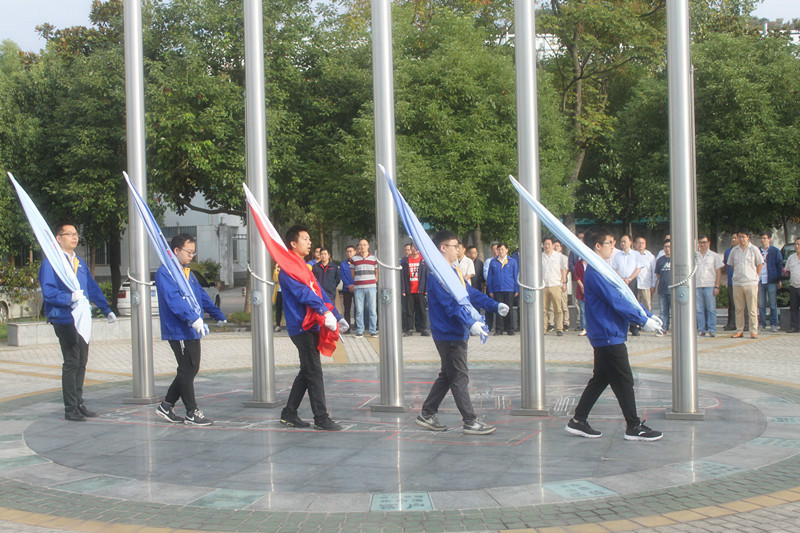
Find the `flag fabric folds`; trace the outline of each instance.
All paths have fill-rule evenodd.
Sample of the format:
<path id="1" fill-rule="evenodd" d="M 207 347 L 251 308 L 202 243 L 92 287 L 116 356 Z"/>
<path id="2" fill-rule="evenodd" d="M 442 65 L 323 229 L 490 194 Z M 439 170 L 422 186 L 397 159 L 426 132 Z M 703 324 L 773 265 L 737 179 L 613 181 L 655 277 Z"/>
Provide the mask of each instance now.
<path id="1" fill-rule="evenodd" d="M 246 199 L 258 231 L 269 253 L 278 264 L 283 272 L 299 282 L 309 287 L 323 302 L 328 309 L 332 311 L 332 306 L 323 300 L 320 286 L 307 264 L 296 254 L 288 250 L 278 232 L 271 223 L 260 205 L 247 186 L 243 183 Z M 333 331 L 324 326 L 324 316 L 308 308 L 303 323 L 303 329 L 306 330 L 316 324 L 320 326 L 318 349 L 321 354 L 327 356 L 332 356 L 336 346 L 336 341 L 339 337 L 339 329 Z"/>
<path id="2" fill-rule="evenodd" d="M 564 245 L 583 259 L 607 281 L 618 290 L 624 299 L 641 312 L 643 320 L 648 319 L 646 314 L 630 288 L 611 267 L 608 263 L 601 258 L 586 245 L 554 216 L 542 204 L 532 197 L 529 193 L 512 175 L 508 177 L 520 195 L 530 206 L 539 217 L 542 222 Z"/>
<path id="3" fill-rule="evenodd" d="M 467 290 L 452 265 L 447 262 L 426 232 L 406 201 L 397 189 L 387 170 L 381 165 L 377 166 L 384 174 L 388 183 L 401 219 L 406 230 L 413 239 L 416 246 L 425 260 L 429 270 L 450 295 L 462 306 L 466 309 L 472 318 L 477 322 L 483 322 L 483 318 L 470 302 Z M 480 342 L 485 343 L 488 338 L 488 329 L 484 323 Z"/>
<path id="4" fill-rule="evenodd" d="M 203 310 L 190 286 L 183 269 L 170 247 L 159 227 L 149 207 L 129 178 L 124 170 L 123 175 L 131 193 L 132 198 L 152 244 L 160 260 L 178 287 L 183 297 L 197 314 L 199 318 L 203 318 Z M 206 324 L 204 333 L 208 334 L 208 328 Z"/>
<path id="5" fill-rule="evenodd" d="M 31 199 L 9 171 L 8 175 L 18 194 L 21 204 L 26 215 L 45 256 L 59 278 L 66 286 L 71 291 L 81 290 L 77 277 L 66 255 L 61 248 L 48 225 Z M 91 318 L 91 305 L 87 297 L 73 303 L 72 313 L 76 329 L 81 337 L 88 343 L 90 342 L 92 325 Z"/>

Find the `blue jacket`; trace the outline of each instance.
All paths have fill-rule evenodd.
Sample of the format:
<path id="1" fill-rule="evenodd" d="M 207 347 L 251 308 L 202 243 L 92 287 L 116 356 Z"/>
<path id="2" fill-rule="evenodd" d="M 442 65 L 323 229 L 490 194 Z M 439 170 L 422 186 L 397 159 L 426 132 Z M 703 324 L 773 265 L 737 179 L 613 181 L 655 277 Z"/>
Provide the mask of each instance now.
<path id="1" fill-rule="evenodd" d="M 767 250 L 767 255 L 765 265 L 761 268 L 766 268 L 767 270 L 768 283 L 779 283 L 782 274 L 783 264 L 783 259 L 781 251 L 777 247 L 770 245 Z"/>
<path id="2" fill-rule="evenodd" d="M 723 261 L 726 266 L 727 274 L 727 283 L 729 290 L 732 290 L 733 283 L 732 285 L 733 267 L 730 265 L 728 265 L 728 259 L 733 247 L 729 247 L 724 253 Z"/>
<path id="3" fill-rule="evenodd" d="M 177 284 L 172 278 L 165 266 L 161 266 L 155 276 L 158 298 L 162 340 L 181 340 L 200 339 L 201 335 L 191 328 L 191 324 L 201 317 L 194 311 L 189 303 L 183 297 Z M 194 275 L 190 273 L 189 280 L 189 285 L 202 309 L 217 320 L 226 320 L 225 315 L 215 306 L 206 292 L 199 284 Z"/>
<path id="4" fill-rule="evenodd" d="M 281 270 L 278 277 L 282 290 L 283 309 L 287 331 L 290 337 L 301 334 L 305 331 L 302 326 L 306 313 L 306 306 L 323 316 L 329 309 L 323 304 L 330 303 L 333 307 L 332 312 L 338 321 L 342 318 L 335 306 L 323 289 L 321 298 L 308 286 L 296 280 Z M 320 325 L 316 324 L 307 331 L 318 331 Z"/>
<path id="5" fill-rule="evenodd" d="M 517 281 L 518 275 L 518 264 L 517 260 L 509 256 L 505 266 L 501 265 L 499 258 L 495 258 L 491 261 L 488 272 L 487 281 L 487 293 L 504 292 L 510 292 L 519 293 L 519 286 Z"/>
<path id="6" fill-rule="evenodd" d="M 354 285 L 354 281 L 352 275 L 351 269 L 352 263 L 349 259 L 348 260 L 341 262 L 339 266 L 340 274 L 341 281 L 343 286 L 341 291 L 349 291 L 348 285 Z"/>
<path id="7" fill-rule="evenodd" d="M 465 309 L 450 295 L 433 274 L 429 272 L 427 281 L 428 301 L 428 312 L 430 323 L 430 329 L 434 340 L 443 341 L 467 340 L 469 336 L 469 330 L 475 321 Z M 498 308 L 498 302 L 467 284 L 466 287 L 470 301 L 475 308 L 484 308 L 491 312 L 496 312 Z"/>
<path id="8" fill-rule="evenodd" d="M 591 266 L 587 266 L 584 276 L 584 283 L 587 337 L 593 347 L 610 346 L 624 343 L 627 339 L 627 334 L 629 323 L 643 326 L 651 314 L 640 305 L 634 306 L 622 297 L 618 290 Z"/>
<path id="9" fill-rule="evenodd" d="M 45 258 L 40 267 L 38 275 L 44 301 L 45 313 L 49 322 L 53 324 L 74 324 L 72 313 L 72 292 L 59 278 L 49 261 Z M 80 287 L 84 294 L 93 304 L 99 308 L 105 316 L 112 312 L 101 289 L 92 276 L 86 263 L 78 257 L 79 264 L 76 274 Z"/>
<path id="10" fill-rule="evenodd" d="M 327 268 L 323 267 L 322 263 L 318 262 L 312 266 L 312 272 L 321 285 L 324 291 L 328 294 L 329 298 L 334 299 L 336 294 L 336 290 L 340 281 L 340 268 L 336 263 L 329 261 Z"/>

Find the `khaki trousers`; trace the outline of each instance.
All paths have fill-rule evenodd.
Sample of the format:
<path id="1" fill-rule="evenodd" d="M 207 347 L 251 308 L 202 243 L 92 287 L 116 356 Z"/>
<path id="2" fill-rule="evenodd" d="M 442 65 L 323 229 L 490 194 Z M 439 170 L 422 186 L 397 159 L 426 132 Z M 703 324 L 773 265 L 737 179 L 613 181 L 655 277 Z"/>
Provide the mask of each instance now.
<path id="1" fill-rule="evenodd" d="M 736 327 L 738 333 L 743 333 L 744 329 L 745 311 L 746 306 L 749 318 L 750 335 L 758 333 L 758 310 L 757 306 L 758 294 L 758 285 L 742 286 L 734 285 L 733 290 L 734 302 L 736 317 Z"/>
<path id="2" fill-rule="evenodd" d="M 544 308 L 547 309 L 552 305 L 554 318 L 555 327 L 557 331 L 563 331 L 563 320 L 562 297 L 561 285 L 557 286 L 545 287 L 543 291 L 544 295 Z"/>
<path id="3" fill-rule="evenodd" d="M 638 289 L 638 298 L 642 305 L 649 311 L 651 311 L 651 292 L 649 288 L 647 289 Z"/>

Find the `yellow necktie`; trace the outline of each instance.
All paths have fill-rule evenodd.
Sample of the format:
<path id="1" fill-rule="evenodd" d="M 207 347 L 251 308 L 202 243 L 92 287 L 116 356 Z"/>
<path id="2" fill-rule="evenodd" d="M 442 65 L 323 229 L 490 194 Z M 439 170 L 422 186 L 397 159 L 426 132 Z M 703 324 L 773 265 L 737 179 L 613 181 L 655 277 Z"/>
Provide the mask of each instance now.
<path id="1" fill-rule="evenodd" d="M 186 267 L 185 266 L 183 270 L 187 280 L 188 280 L 191 272 L 190 268 Z"/>
<path id="2" fill-rule="evenodd" d="M 461 272 L 460 268 L 456 267 L 455 269 L 463 286 L 466 288 L 466 284 L 464 279 L 462 271 Z"/>
<path id="3" fill-rule="evenodd" d="M 76 256 L 72 258 L 72 261 L 74 273 L 78 274 L 77 273 L 77 270 L 79 266 L 79 261 L 77 257 L 78 256 Z"/>

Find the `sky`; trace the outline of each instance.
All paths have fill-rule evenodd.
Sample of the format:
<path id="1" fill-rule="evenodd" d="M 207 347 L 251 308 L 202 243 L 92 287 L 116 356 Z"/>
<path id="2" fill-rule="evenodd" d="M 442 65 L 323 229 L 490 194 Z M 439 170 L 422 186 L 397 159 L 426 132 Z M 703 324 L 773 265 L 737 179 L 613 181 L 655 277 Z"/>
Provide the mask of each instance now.
<path id="1" fill-rule="evenodd" d="M 0 41 L 10 39 L 16 42 L 25 51 L 39 51 L 45 44 L 35 31 L 37 25 L 47 22 L 58 28 L 89 24 L 88 17 L 91 0 L 0 0 Z M 800 17 L 800 0 L 764 0 L 754 12 L 755 17 L 773 19 L 780 18 L 787 20 Z"/>

